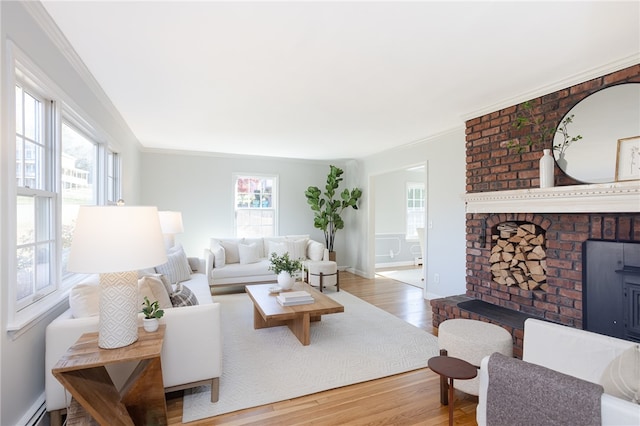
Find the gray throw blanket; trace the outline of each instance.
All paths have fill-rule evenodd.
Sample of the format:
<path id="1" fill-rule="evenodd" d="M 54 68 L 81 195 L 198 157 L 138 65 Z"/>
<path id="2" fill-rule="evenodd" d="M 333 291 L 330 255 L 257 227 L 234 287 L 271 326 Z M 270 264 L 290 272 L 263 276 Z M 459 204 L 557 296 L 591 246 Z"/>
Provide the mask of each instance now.
<path id="1" fill-rule="evenodd" d="M 489 383 L 487 393 L 487 426 L 506 426 L 583 425 L 601 425 L 601 414 L 600 399 L 603 392 L 602 386 L 560 373 L 551 369 L 499 354 L 495 353 L 490 356 L 488 364 Z"/>

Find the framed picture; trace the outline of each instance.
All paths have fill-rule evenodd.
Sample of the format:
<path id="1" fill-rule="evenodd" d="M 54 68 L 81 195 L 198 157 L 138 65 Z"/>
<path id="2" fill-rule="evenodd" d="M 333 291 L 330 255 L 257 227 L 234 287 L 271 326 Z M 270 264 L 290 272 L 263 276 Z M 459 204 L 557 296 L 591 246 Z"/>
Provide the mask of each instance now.
<path id="1" fill-rule="evenodd" d="M 640 136 L 635 136 L 633 137 L 619 139 L 617 145 L 616 168 L 616 181 L 640 180 Z"/>

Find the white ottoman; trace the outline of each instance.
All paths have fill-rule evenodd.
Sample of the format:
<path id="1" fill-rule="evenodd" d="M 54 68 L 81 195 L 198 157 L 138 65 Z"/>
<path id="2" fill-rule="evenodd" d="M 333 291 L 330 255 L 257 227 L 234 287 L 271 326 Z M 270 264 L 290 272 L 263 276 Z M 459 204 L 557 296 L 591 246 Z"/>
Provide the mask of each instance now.
<path id="1" fill-rule="evenodd" d="M 439 348 L 447 351 L 447 355 L 464 360 L 479 368 L 482 358 L 495 352 L 511 357 L 513 356 L 513 343 L 511 334 L 505 329 L 497 325 L 475 320 L 465 319 L 452 319 L 442 322 L 438 328 L 438 338 Z M 479 377 L 473 379 L 456 381 L 455 388 L 472 395 L 479 395 Z"/>
<path id="2" fill-rule="evenodd" d="M 338 292 L 339 290 L 339 278 L 337 266 L 337 263 L 333 261 L 308 261 L 306 264 L 306 276 L 305 281 L 310 285 L 319 287 L 319 289 L 322 293 L 324 287 L 335 285 Z"/>

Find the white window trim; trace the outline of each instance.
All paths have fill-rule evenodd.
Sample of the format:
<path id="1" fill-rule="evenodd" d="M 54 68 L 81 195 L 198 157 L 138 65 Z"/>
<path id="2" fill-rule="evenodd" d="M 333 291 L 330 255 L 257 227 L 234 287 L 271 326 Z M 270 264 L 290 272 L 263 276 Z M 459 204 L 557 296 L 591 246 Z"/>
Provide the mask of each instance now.
<path id="1" fill-rule="evenodd" d="M 411 188 L 417 188 L 422 189 L 424 194 L 423 201 L 424 205 L 423 210 L 423 215 L 426 215 L 426 188 L 423 182 L 412 182 L 406 182 L 405 189 L 405 202 L 404 206 L 405 214 L 405 232 L 409 231 L 408 230 L 408 193 Z M 407 233 L 404 239 L 409 242 L 418 242 L 419 240 L 417 233 L 414 235 L 410 235 Z"/>
<path id="2" fill-rule="evenodd" d="M 59 194 L 61 189 L 60 175 L 61 171 L 60 159 L 61 145 L 61 123 L 64 118 L 86 132 L 99 145 L 98 164 L 98 184 L 97 203 L 103 205 L 106 201 L 106 152 L 110 145 L 106 139 L 98 134 L 107 135 L 101 128 L 82 117 L 88 117 L 47 74 L 11 41 L 6 41 L 6 68 L 2 70 L 6 77 L 2 80 L 3 92 L 12 95 L 7 95 L 3 107 L 10 117 L 2 135 L 3 140 L 14 142 L 1 144 L 0 156 L 9 160 L 0 180 L 3 192 L 7 196 L 1 200 L 4 204 L 0 234 L 14 237 L 2 238 L 2 253 L 16 253 L 15 235 L 17 224 L 15 204 L 17 195 L 15 157 L 16 159 L 15 138 L 15 87 L 19 78 L 32 90 L 47 99 L 52 99 L 56 102 L 55 131 L 55 157 L 53 163 L 54 185 L 52 189 Z M 16 311 L 16 289 L 15 280 L 16 262 L 15 255 L 5 257 L 1 270 L 3 281 L 9 283 L 7 290 L 7 300 L 0 309 L 6 309 L 7 324 L 6 329 L 11 339 L 15 340 L 48 316 L 53 311 L 57 311 L 67 303 L 69 292 L 72 286 L 85 279 L 86 275 L 77 274 L 66 280 L 58 282 L 57 289 L 32 305 Z M 56 252 L 56 279 L 60 279 L 61 253 L 60 233 L 61 229 L 60 221 L 56 219 L 54 225 L 57 245 Z M 55 216 L 60 216 L 62 199 L 58 196 L 55 203 Z M 46 88 L 45 94 L 40 88 Z"/>
<path id="3" fill-rule="evenodd" d="M 232 175 L 232 191 L 234 222 L 233 228 L 234 236 L 239 237 L 243 237 L 238 235 L 237 234 L 237 207 L 235 201 L 236 182 L 239 177 L 247 177 L 270 178 L 274 178 L 274 186 L 275 194 L 273 194 L 272 203 L 272 208 L 274 211 L 274 236 L 279 236 L 279 230 L 279 175 L 266 173 L 234 172 Z"/>

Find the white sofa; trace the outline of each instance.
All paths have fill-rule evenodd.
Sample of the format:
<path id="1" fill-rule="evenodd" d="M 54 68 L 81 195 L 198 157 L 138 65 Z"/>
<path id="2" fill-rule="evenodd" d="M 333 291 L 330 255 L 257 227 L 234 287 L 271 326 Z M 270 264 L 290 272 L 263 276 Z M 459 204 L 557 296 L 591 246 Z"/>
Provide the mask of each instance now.
<path id="1" fill-rule="evenodd" d="M 167 324 L 161 357 L 163 383 L 167 392 L 208 384 L 211 384 L 211 401 L 218 401 L 219 379 L 222 373 L 222 339 L 220 317 L 220 303 L 213 303 L 206 275 L 202 272 L 204 268 L 204 260 L 194 262 L 194 258 L 189 258 L 190 263 L 198 265 L 198 270 L 191 274 L 191 278 L 181 284 L 189 288 L 199 301 L 197 305 L 163 309 L 166 313 L 160 320 L 161 324 Z M 51 413 L 52 424 L 60 424 L 62 414 L 72 399 L 55 377 L 51 374 L 51 370 L 66 351 L 83 333 L 98 331 L 98 316 L 74 318 L 70 308 L 49 324 L 46 329 L 45 386 L 47 412 Z M 115 385 L 120 388 L 136 365 L 123 363 L 108 366 L 107 368 Z M 143 315 L 139 314 L 139 321 L 141 326 Z"/>
<path id="2" fill-rule="evenodd" d="M 269 271 L 269 256 L 274 252 L 281 254 L 288 251 L 291 258 L 307 261 L 315 261 L 328 260 L 328 252 L 325 248 L 324 244 L 310 239 L 308 235 L 290 235 L 259 238 L 211 238 L 209 247 L 204 250 L 205 267 L 210 286 L 237 285 L 251 283 L 276 281 L 276 276 L 273 271 Z"/>
<path id="3" fill-rule="evenodd" d="M 601 378 L 606 368 L 624 352 L 639 344 L 632 342 L 549 322 L 528 318 L 525 323 L 523 354 L 523 361 L 542 366 L 589 382 L 601 384 Z M 600 399 L 602 424 L 616 426 L 629 425 L 640 426 L 640 405 L 604 392 Z M 488 373 L 489 356 L 481 361 L 479 402 L 476 415 L 477 424 L 482 426 L 487 424 L 487 391 L 491 378 Z M 635 375 L 639 373 L 640 363 L 635 365 Z M 625 372 L 625 377 L 631 378 L 633 374 Z M 640 386 L 637 375 L 635 385 Z"/>

